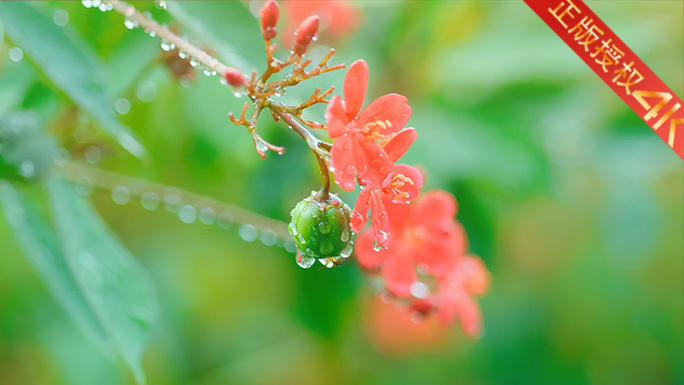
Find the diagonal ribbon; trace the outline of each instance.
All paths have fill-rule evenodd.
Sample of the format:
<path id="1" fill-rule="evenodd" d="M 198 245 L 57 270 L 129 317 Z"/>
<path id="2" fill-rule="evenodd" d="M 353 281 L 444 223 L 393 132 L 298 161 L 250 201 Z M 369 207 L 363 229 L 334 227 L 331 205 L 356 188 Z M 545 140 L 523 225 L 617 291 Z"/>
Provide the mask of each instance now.
<path id="1" fill-rule="evenodd" d="M 684 160 L 684 102 L 651 71 L 624 42 L 597 17 L 582 0 L 523 0 L 628 106 L 634 110 L 677 155 Z"/>

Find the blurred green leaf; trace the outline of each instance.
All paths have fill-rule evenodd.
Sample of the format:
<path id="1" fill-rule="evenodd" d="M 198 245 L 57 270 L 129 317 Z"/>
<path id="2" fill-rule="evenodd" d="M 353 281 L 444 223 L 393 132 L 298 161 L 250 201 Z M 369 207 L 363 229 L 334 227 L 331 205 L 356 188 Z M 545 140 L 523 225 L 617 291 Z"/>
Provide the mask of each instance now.
<path id="1" fill-rule="evenodd" d="M 196 36 L 201 36 L 203 43 L 209 44 L 226 64 L 240 68 L 243 72 L 247 72 L 256 67 L 257 63 L 264 60 L 263 43 L 257 18 L 252 15 L 247 7 L 241 1 L 214 1 L 204 2 L 184 1 L 182 2 L 168 2 L 168 11 L 187 28 L 191 30 Z"/>
<path id="2" fill-rule="evenodd" d="M 49 171 L 57 154 L 57 146 L 52 137 L 40 130 L 37 115 L 29 112 L 16 112 L 10 114 L 0 115 L 0 177 L 11 179 L 38 179 L 46 175 Z"/>
<path id="3" fill-rule="evenodd" d="M 139 383 L 145 383 L 141 362 L 141 357 L 149 340 L 157 309 L 156 301 L 149 278 L 137 261 L 114 236 L 87 202 L 80 196 L 69 182 L 55 178 L 48 181 L 48 190 L 60 241 L 64 250 L 69 267 L 83 294 L 99 320 L 109 339 L 130 367 Z"/>
<path id="4" fill-rule="evenodd" d="M 73 320 L 88 335 L 101 343 L 105 342 L 103 329 L 84 298 L 68 267 L 58 243 L 56 235 L 48 220 L 38 209 L 32 197 L 23 190 L 17 190 L 11 183 L 0 180 L 0 202 L 3 213 L 15 236 L 17 241 L 29 260 L 44 282 L 50 292 Z"/>
<path id="5" fill-rule="evenodd" d="M 0 15 L 5 24 L 7 33 L 15 44 L 23 48 L 25 52 L 51 80 L 84 110 L 93 116 L 124 148 L 137 157 L 145 156 L 145 149 L 126 126 L 119 122 L 113 107 L 112 95 L 107 87 L 105 66 L 76 32 L 67 26 L 59 27 L 32 4 L 25 2 L 0 2 Z"/>

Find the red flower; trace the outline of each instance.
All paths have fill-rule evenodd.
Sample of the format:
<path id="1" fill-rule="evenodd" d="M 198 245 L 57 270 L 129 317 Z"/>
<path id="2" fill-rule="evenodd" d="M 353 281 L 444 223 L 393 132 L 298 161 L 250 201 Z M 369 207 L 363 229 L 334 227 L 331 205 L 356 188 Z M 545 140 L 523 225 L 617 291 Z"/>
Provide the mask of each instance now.
<path id="1" fill-rule="evenodd" d="M 284 1 L 283 3 L 285 12 L 289 18 L 283 36 L 285 43 L 290 44 L 293 42 L 293 34 L 297 25 L 313 14 L 318 15 L 321 19 L 321 26 L 330 37 L 334 38 L 338 38 L 350 32 L 359 25 L 360 14 L 355 8 L 351 7 L 348 1 L 334 0 L 299 0 L 295 1 Z"/>
<path id="2" fill-rule="evenodd" d="M 440 281 L 435 298 L 435 305 L 438 318 L 444 323 L 451 323 L 455 318 L 459 318 L 462 328 L 467 335 L 476 338 L 481 334 L 482 326 L 482 318 L 480 309 L 473 297 L 485 294 L 488 288 L 490 279 L 489 274 L 482 260 L 475 256 L 466 256 L 461 258 L 449 273 Z"/>
<path id="3" fill-rule="evenodd" d="M 344 103 L 337 95 L 332 98 L 325 113 L 328 131 L 331 138 L 336 139 L 331 150 L 331 170 L 334 174 L 336 181 L 344 190 L 353 191 L 357 175 L 366 185 L 381 186 L 390 173 L 394 171 L 393 160 L 378 143 L 389 139 L 404 127 L 411 115 L 411 110 L 405 97 L 397 94 L 388 94 L 377 99 L 360 112 L 365 97 L 368 81 L 368 67 L 365 61 L 359 60 L 351 65 L 346 75 L 344 85 Z M 393 144 L 394 152 L 403 154 L 402 149 L 405 143 Z M 406 138 L 399 141 L 404 142 Z"/>
<path id="4" fill-rule="evenodd" d="M 374 235 L 367 231 L 361 234 L 356 240 L 356 255 L 361 266 L 369 270 L 380 270 L 388 290 L 397 297 L 410 297 L 413 291 L 420 290 L 421 286 L 418 282 L 418 275 L 416 271 L 418 267 L 426 274 L 439 278 L 446 276 L 464 253 L 465 249 L 465 237 L 462 227 L 453 219 L 456 212 L 455 199 L 450 194 L 440 191 L 432 191 L 410 205 L 399 205 L 384 201 L 390 228 L 388 239 L 388 249 L 378 249 L 373 241 Z"/>

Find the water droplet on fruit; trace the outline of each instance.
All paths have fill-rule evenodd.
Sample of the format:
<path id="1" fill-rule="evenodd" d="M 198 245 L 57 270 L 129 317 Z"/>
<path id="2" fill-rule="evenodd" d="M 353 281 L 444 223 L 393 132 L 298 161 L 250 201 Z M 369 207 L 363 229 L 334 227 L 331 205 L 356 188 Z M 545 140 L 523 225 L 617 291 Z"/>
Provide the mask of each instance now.
<path id="1" fill-rule="evenodd" d="M 353 245 L 354 244 L 350 242 L 341 252 L 340 255 L 340 257 L 345 259 L 349 257 L 353 252 L 354 248 Z"/>
<path id="2" fill-rule="evenodd" d="M 314 258 L 310 258 L 303 255 L 302 255 L 301 251 L 298 251 L 296 257 L 295 256 L 296 262 L 301 268 L 307 269 L 311 267 L 315 263 L 315 259 Z"/>
<path id="3" fill-rule="evenodd" d="M 351 234 L 349 230 L 347 229 L 345 229 L 340 236 L 340 240 L 343 242 L 348 242 L 351 238 Z"/>
<path id="4" fill-rule="evenodd" d="M 318 226 L 320 233 L 325 234 L 331 233 L 330 232 L 332 228 L 331 224 L 327 222 L 320 222 Z"/>

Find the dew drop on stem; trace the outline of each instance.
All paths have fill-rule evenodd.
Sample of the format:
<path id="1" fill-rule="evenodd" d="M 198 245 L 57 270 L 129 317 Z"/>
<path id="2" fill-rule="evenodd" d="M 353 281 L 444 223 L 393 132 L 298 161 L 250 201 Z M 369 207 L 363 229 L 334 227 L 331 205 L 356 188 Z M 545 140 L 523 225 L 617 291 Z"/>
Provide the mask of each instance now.
<path id="1" fill-rule="evenodd" d="M 141 204 L 144 209 L 149 210 L 154 210 L 158 208 L 159 204 L 159 198 L 157 194 L 153 192 L 149 191 L 144 193 L 143 193 L 141 197 Z"/>

